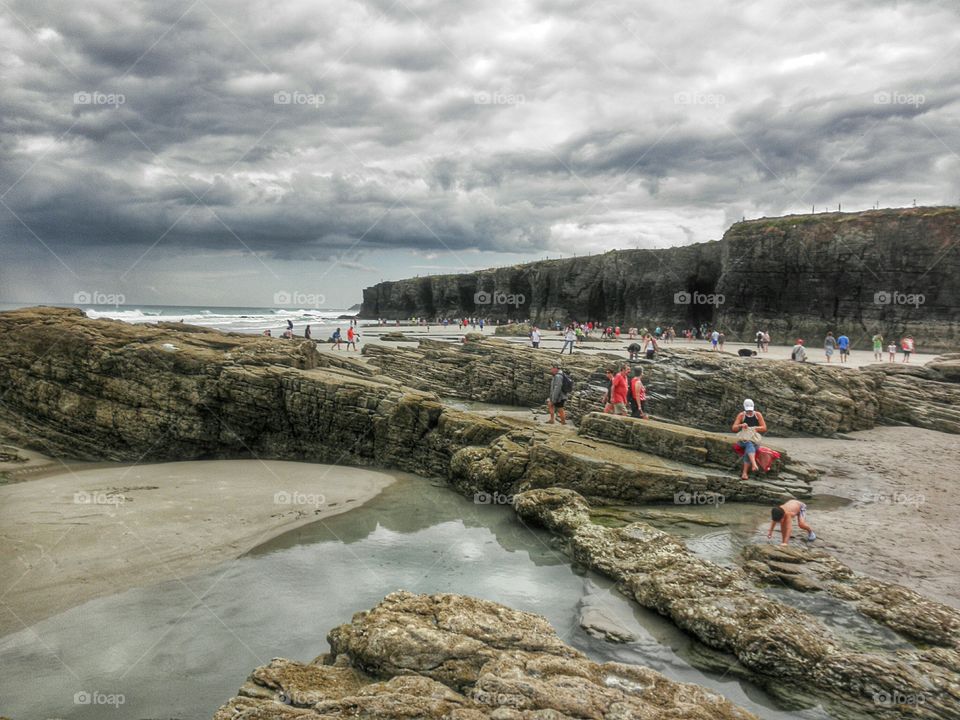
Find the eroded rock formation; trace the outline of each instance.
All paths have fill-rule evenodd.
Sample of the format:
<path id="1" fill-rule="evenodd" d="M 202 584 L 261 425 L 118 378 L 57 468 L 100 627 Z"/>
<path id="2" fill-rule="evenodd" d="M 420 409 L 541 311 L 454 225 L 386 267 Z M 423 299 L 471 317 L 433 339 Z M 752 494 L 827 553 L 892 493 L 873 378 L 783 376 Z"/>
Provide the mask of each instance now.
<path id="1" fill-rule="evenodd" d="M 667 717 L 683 720 L 746 720 L 756 717 L 700 686 L 674 682 L 647 668 L 619 663 L 595 663 L 562 642 L 544 618 L 487 601 L 456 595 L 418 595 L 395 591 L 369 612 L 357 613 L 351 623 L 334 629 L 327 635 L 332 652 L 307 665 L 279 659 L 255 671 L 239 693 L 216 713 L 214 720 L 343 719 L 421 718 L 427 720 L 569 720 L 589 718 L 652 720 Z"/>
<path id="2" fill-rule="evenodd" d="M 958 349 L 960 340 L 960 208 L 940 207 L 789 216 L 746 221 L 731 226 L 720 241 L 660 250 L 619 250 L 600 255 L 538 262 L 459 275 L 432 276 L 380 283 L 364 290 L 361 317 L 385 318 L 482 316 L 507 319 L 533 319 L 542 326 L 550 320 L 595 320 L 624 326 L 699 326 L 702 321 L 723 329 L 730 339 L 750 340 L 758 329 L 768 329 L 775 343 L 791 343 L 798 337 L 821 339 L 828 330 L 847 333 L 860 348 L 869 348 L 869 338 L 878 331 L 890 339 L 912 334 L 923 349 Z M 723 297 L 723 303 L 710 304 L 708 296 Z"/>

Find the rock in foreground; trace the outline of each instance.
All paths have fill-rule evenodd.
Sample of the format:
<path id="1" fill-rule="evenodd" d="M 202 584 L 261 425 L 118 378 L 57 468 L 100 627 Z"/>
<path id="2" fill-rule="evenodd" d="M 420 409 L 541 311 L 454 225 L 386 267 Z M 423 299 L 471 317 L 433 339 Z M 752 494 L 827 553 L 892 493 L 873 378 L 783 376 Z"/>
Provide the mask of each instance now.
<path id="1" fill-rule="evenodd" d="M 426 720 L 561 720 L 587 718 L 618 720 L 653 720 L 667 717 L 679 720 L 745 720 L 756 717 L 709 690 L 694 685 L 674 682 L 647 668 L 619 663 L 595 663 L 562 642 L 544 618 L 483 600 L 451 594 L 419 595 L 401 591 L 392 593 L 371 611 L 356 614 L 351 623 L 334 629 L 327 638 L 333 651 L 306 665 L 278 658 L 255 671 L 237 695 L 217 711 L 213 720 L 266 720 L 356 718 L 422 718 Z"/>

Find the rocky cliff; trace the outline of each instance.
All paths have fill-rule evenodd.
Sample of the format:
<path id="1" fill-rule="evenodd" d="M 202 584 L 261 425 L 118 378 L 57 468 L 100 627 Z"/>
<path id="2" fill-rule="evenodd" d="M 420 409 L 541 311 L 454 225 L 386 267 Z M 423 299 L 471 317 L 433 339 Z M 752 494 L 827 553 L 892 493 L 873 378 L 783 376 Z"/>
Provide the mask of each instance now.
<path id="1" fill-rule="evenodd" d="M 621 250 L 599 255 L 547 261 L 457 275 L 442 275 L 379 283 L 364 290 L 361 317 L 399 319 L 415 316 L 435 317 L 480 315 L 500 319 L 531 319 L 542 325 L 551 320 L 596 320 L 627 326 L 696 326 L 703 322 L 723 329 L 730 338 L 750 339 L 760 327 L 769 330 L 775 343 L 792 343 L 798 335 L 820 340 L 828 330 L 847 333 L 861 349 L 869 347 L 869 338 L 878 331 L 890 339 L 913 334 L 921 350 L 960 348 L 960 209 L 943 207 L 790 216 L 736 223 L 718 241 L 660 250 Z"/>

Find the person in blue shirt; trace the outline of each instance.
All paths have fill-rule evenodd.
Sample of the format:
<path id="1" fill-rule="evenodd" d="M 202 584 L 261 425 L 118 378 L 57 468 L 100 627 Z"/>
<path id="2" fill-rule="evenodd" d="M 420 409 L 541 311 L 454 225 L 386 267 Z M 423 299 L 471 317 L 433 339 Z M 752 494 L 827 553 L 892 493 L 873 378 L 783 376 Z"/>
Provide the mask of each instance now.
<path id="1" fill-rule="evenodd" d="M 839 349 L 840 357 L 841 362 L 847 362 L 849 359 L 850 339 L 844 334 L 843 334 L 837 338 L 837 345 Z"/>

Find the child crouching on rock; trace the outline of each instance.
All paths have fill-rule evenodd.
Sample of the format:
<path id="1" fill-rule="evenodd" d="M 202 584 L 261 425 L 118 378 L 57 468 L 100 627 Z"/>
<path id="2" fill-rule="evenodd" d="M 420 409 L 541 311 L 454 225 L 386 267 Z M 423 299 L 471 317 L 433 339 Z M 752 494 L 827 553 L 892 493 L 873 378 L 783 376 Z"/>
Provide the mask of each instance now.
<path id="1" fill-rule="evenodd" d="M 815 540 L 816 536 L 813 530 L 806 522 L 806 505 L 798 500 L 792 499 L 777 507 L 773 508 L 771 512 L 772 521 L 767 536 L 769 540 L 778 522 L 781 528 L 782 545 L 788 544 L 792 531 L 792 521 L 796 516 L 798 526 L 809 534 L 807 540 Z"/>

